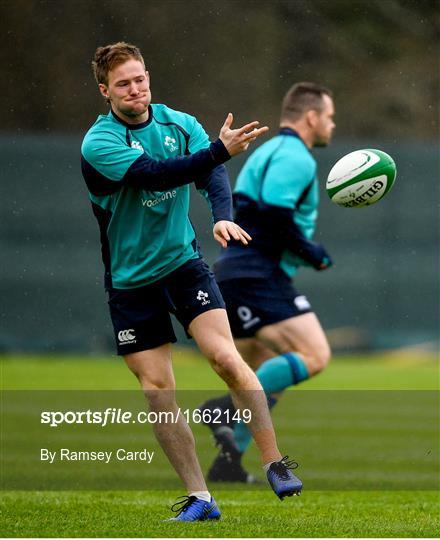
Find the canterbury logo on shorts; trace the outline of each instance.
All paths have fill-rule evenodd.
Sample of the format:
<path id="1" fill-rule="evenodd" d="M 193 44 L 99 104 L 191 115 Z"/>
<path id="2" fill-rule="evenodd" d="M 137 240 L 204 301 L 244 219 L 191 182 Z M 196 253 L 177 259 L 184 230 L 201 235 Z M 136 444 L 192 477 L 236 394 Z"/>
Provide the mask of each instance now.
<path id="1" fill-rule="evenodd" d="M 122 330 L 118 332 L 118 338 L 119 342 L 121 345 L 125 344 L 136 343 L 136 337 L 134 331 L 134 329 L 128 329 L 126 330 Z"/>
<path id="2" fill-rule="evenodd" d="M 301 311 L 310 309 L 312 307 L 311 306 L 305 295 L 299 295 L 301 296 L 297 296 L 294 300 L 294 302 L 297 308 Z"/>

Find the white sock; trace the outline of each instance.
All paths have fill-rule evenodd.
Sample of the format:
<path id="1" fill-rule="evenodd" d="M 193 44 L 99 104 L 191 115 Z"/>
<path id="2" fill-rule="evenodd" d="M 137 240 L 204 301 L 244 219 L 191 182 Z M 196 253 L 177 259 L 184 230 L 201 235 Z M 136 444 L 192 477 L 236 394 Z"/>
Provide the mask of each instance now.
<path id="1" fill-rule="evenodd" d="M 263 466 L 263 470 L 267 473 L 270 467 L 273 463 L 278 463 L 275 461 L 271 462 L 270 462 L 264 465 Z"/>
<path id="2" fill-rule="evenodd" d="M 209 502 L 211 501 L 211 496 L 209 492 L 210 491 L 196 491 L 189 493 L 189 496 L 193 496 L 204 501 Z"/>

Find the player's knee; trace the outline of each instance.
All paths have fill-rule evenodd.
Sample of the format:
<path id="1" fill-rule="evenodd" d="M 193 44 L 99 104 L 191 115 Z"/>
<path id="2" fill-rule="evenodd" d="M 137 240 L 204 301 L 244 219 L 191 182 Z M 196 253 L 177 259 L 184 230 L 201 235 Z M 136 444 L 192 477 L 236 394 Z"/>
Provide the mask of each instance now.
<path id="1" fill-rule="evenodd" d="M 231 383 L 239 379 L 243 362 L 237 353 L 232 350 L 222 350 L 215 353 L 211 361 L 213 368 L 220 377 L 228 383 Z"/>
<path id="2" fill-rule="evenodd" d="M 329 363 L 331 358 L 331 350 L 329 345 L 326 343 L 315 349 L 311 355 L 311 361 L 308 367 L 310 375 L 315 375 L 324 370 Z"/>
<path id="3" fill-rule="evenodd" d="M 141 387 L 146 393 L 151 392 L 163 390 L 169 390 L 173 391 L 175 388 L 175 382 L 172 378 L 162 375 L 156 375 L 149 373 L 144 373 L 135 373 L 140 383 Z"/>

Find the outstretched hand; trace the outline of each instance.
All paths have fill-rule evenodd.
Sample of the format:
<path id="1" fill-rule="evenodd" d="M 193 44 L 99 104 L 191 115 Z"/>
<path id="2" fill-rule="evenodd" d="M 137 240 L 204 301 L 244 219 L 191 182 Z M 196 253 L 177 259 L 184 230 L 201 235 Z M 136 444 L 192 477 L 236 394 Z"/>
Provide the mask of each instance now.
<path id="1" fill-rule="evenodd" d="M 227 243 L 231 240 L 231 236 L 235 240 L 239 241 L 246 245 L 252 240 L 251 236 L 244 230 L 240 226 L 235 223 L 230 221 L 223 220 L 218 222 L 214 225 L 213 232 L 214 238 L 223 248 L 227 248 Z"/>
<path id="2" fill-rule="evenodd" d="M 247 150 L 250 143 L 254 141 L 255 139 L 269 130 L 270 129 L 266 126 L 257 129 L 259 122 L 255 121 L 249 123 L 237 129 L 231 129 L 233 121 L 233 114 L 229 112 L 220 131 L 219 137 L 230 155 L 233 156 Z"/>

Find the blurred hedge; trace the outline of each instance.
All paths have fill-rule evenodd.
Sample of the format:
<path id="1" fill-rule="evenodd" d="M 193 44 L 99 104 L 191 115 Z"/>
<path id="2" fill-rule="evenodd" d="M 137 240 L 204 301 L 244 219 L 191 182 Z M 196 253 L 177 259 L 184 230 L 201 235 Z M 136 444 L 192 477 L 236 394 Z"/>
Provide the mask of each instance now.
<path id="1" fill-rule="evenodd" d="M 96 0 L 0 0 L 2 27 L 1 65 L 6 86 L 0 126 L 4 130 L 81 132 L 92 123 L 98 110 L 105 111 L 106 107 L 98 95 L 90 70 L 90 60 L 96 47 L 117 40 L 129 40 L 141 46 L 152 77 L 153 100 L 196 114 L 214 135 L 228 110 L 234 111 L 238 121 L 256 117 L 274 127 L 277 123 L 280 98 L 292 83 L 299 80 L 317 80 L 334 89 L 337 106 L 338 134 L 351 137 L 434 138 L 438 131 L 438 66 L 439 3 L 431 0 L 286 0 L 266 1 L 224 0 L 149 1 L 143 0 Z"/>

